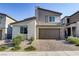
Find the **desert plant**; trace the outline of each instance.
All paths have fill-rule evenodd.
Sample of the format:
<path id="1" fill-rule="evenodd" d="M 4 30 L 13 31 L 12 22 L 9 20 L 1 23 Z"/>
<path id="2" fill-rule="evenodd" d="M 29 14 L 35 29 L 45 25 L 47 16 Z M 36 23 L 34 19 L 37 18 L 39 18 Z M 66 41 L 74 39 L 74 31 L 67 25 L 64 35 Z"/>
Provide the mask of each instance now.
<path id="1" fill-rule="evenodd" d="M 32 46 L 29 46 L 24 49 L 26 51 L 35 51 L 36 49 L 36 48 Z"/>
<path id="2" fill-rule="evenodd" d="M 12 41 L 15 47 L 19 46 L 22 41 L 23 41 L 21 36 L 17 36 L 13 38 Z"/>
<path id="3" fill-rule="evenodd" d="M 29 40 L 29 44 L 32 44 L 33 40 L 34 42 L 34 37 L 31 37 Z"/>
<path id="4" fill-rule="evenodd" d="M 10 50 L 12 51 L 16 51 L 21 49 L 21 47 L 17 46 L 18 47 L 14 47 Z"/>
<path id="5" fill-rule="evenodd" d="M 8 47 L 7 45 L 1 45 L 0 47 L 0 51 L 3 51 L 9 48 Z"/>

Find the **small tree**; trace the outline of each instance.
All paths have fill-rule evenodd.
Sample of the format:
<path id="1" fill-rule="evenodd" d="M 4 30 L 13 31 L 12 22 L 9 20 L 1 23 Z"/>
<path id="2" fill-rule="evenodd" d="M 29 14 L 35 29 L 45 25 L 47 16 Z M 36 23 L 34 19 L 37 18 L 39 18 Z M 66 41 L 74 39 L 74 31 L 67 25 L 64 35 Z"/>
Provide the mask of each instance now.
<path id="1" fill-rule="evenodd" d="M 22 41 L 23 41 L 22 36 L 17 36 L 13 38 L 12 41 L 15 46 L 15 47 L 19 46 Z"/>

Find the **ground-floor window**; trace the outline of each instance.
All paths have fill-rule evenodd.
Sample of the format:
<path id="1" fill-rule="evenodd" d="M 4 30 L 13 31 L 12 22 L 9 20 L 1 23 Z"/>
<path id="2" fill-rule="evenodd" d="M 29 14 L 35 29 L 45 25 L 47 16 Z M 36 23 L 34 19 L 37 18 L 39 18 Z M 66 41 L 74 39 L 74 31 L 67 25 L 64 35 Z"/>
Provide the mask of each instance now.
<path id="1" fill-rule="evenodd" d="M 20 29 L 20 33 L 23 34 L 27 34 L 28 33 L 27 28 L 27 26 L 21 26 Z"/>

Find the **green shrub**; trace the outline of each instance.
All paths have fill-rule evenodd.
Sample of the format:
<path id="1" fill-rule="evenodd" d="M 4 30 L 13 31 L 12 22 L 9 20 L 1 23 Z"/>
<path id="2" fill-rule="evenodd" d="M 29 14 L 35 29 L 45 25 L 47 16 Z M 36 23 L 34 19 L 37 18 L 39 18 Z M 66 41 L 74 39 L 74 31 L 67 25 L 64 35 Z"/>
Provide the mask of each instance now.
<path id="1" fill-rule="evenodd" d="M 22 41 L 23 41 L 22 36 L 16 36 L 16 37 L 12 39 L 12 41 L 15 46 L 19 46 Z"/>
<path id="2" fill-rule="evenodd" d="M 65 40 L 69 42 L 69 43 L 78 44 L 79 44 L 79 38 L 75 37 L 70 37 L 72 36 L 69 37 Z"/>
<path id="3" fill-rule="evenodd" d="M 77 42 L 75 43 L 77 47 L 78 45 L 79 47 L 79 39 L 75 41 Z"/>
<path id="4" fill-rule="evenodd" d="M 69 43 L 75 43 L 75 38 L 73 37 L 68 37 L 67 40 Z"/>
<path id="5" fill-rule="evenodd" d="M 76 39 L 75 42 L 77 44 L 79 44 L 79 39 Z"/>
<path id="6" fill-rule="evenodd" d="M 35 51 L 37 49 L 35 47 L 31 46 L 28 47 L 23 50 L 28 51 Z"/>
<path id="7" fill-rule="evenodd" d="M 21 49 L 21 47 L 17 46 L 19 47 L 14 47 L 10 50 L 12 51 L 16 51 Z"/>
<path id="8" fill-rule="evenodd" d="M 0 47 L 0 51 L 3 51 L 9 48 L 8 47 L 7 45 L 1 45 Z"/>

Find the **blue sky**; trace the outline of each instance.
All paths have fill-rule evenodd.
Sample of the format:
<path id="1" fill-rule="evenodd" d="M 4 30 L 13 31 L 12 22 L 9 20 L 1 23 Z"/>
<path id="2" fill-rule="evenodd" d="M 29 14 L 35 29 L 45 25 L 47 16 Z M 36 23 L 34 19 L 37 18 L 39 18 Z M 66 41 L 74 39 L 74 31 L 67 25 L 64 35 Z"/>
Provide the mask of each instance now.
<path id="1" fill-rule="evenodd" d="M 79 10 L 79 4 L 75 3 L 77 4 L 73 4 L 69 3 L 71 4 L 63 3 L 64 4 L 60 3 L 48 3 L 50 4 L 46 3 L 40 3 L 42 4 L 34 3 L 24 3 L 26 4 L 22 3 L 24 4 L 20 3 L 13 3 L 15 4 L 11 3 L 6 3 L 8 4 L 3 3 L 1 4 L 0 2 L 0 13 L 4 13 L 12 17 L 17 20 L 23 20 L 24 19 L 35 15 L 35 8 L 36 6 L 40 6 L 42 8 L 48 9 L 53 11 L 57 11 L 63 13 L 62 17 L 71 15 L 72 14 Z"/>

